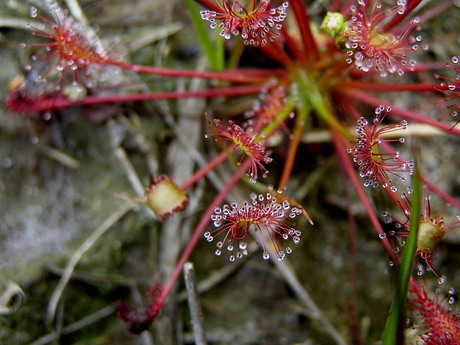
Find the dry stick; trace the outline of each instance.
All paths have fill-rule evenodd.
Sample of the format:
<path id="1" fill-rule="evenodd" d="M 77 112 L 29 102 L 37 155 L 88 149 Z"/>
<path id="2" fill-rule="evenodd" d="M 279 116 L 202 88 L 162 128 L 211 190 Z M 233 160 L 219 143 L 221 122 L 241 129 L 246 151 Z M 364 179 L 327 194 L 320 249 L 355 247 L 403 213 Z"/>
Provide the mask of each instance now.
<path id="1" fill-rule="evenodd" d="M 66 5 L 73 17 L 85 26 L 85 30 L 86 30 L 86 26 L 89 26 L 89 22 L 77 0 L 65 0 Z M 89 37 L 87 38 L 91 38 L 93 37 Z M 90 33 L 93 34 L 95 33 Z"/>
<path id="2" fill-rule="evenodd" d="M 28 26 L 29 21 L 18 18 L 2 18 L 4 17 L 0 18 L 0 27 L 10 28 L 14 28 L 23 29 Z"/>
<path id="3" fill-rule="evenodd" d="M 193 146 L 189 145 L 189 141 L 185 133 L 176 126 L 173 117 L 169 113 L 165 113 L 163 118 L 177 137 L 187 151 L 192 157 L 200 168 L 202 168 L 209 164 L 205 159 L 201 153 Z M 220 177 L 213 171 L 212 171 L 213 168 L 206 172 L 206 174 L 203 170 L 203 176 L 197 177 L 197 179 L 206 176 L 213 185 L 217 190 L 222 190 L 225 186 Z M 224 161 L 227 157 L 226 153 L 222 152 L 219 156 L 215 158 L 218 162 L 216 160 L 216 166 Z M 191 185 L 183 183 L 180 188 L 185 190 L 191 186 Z"/>
<path id="4" fill-rule="evenodd" d="M 225 266 L 216 271 L 212 271 L 208 276 L 200 281 L 197 285 L 197 291 L 201 294 L 208 291 L 217 285 L 224 281 L 241 267 L 246 261 L 247 256 L 230 265 Z M 257 250 L 257 245 L 254 243 L 250 243 L 248 251 L 250 257 L 253 252 Z M 180 302 L 185 301 L 186 297 L 186 291 L 177 294 L 177 300 Z"/>
<path id="5" fill-rule="evenodd" d="M 434 127 L 431 125 L 415 123 L 410 123 L 406 129 L 397 130 L 390 132 L 384 133 L 378 137 L 383 138 L 398 138 L 403 135 L 403 136 L 407 137 L 411 136 L 416 137 L 424 137 L 443 136 L 447 136 L 446 132 Z M 301 139 L 302 143 L 317 143 L 332 142 L 332 133 L 328 130 L 318 130 L 318 131 L 307 133 L 305 133 Z M 355 136 L 356 134 L 356 128 L 355 127 L 351 128 L 347 130 Z M 384 126 L 379 126 L 380 128 Z"/>
<path id="6" fill-rule="evenodd" d="M 39 338 L 33 342 L 28 345 L 44 345 L 54 341 L 58 339 L 61 335 L 65 335 L 77 331 L 114 313 L 115 309 L 115 305 L 110 305 L 101 309 L 96 312 L 89 315 L 76 322 L 64 327 L 60 333 L 54 332 L 48 334 L 44 336 Z"/>
<path id="7" fill-rule="evenodd" d="M 127 50 L 131 52 L 135 52 L 139 50 L 144 47 L 150 46 L 154 43 L 167 38 L 177 33 L 181 30 L 184 29 L 184 25 L 178 22 L 171 22 L 167 22 L 159 27 L 155 26 L 155 30 L 144 33 L 141 36 L 135 37 L 126 44 Z"/>
<path id="8" fill-rule="evenodd" d="M 335 341 L 339 345 L 348 345 L 331 323 L 327 320 L 309 294 L 302 286 L 287 258 L 282 260 L 278 260 L 276 253 L 272 247 L 267 246 L 267 250 L 269 251 L 271 260 L 277 268 L 287 283 L 295 293 L 297 297 L 306 307 L 311 318 L 320 322 L 326 331 Z"/>
<path id="9" fill-rule="evenodd" d="M 50 326 L 52 325 L 58 304 L 64 290 L 71 277 L 76 266 L 82 257 L 95 243 L 101 236 L 125 215 L 131 210 L 137 206 L 132 203 L 128 203 L 120 207 L 117 211 L 113 213 L 89 236 L 74 253 L 68 262 L 64 272 L 50 299 L 47 309 L 46 316 L 46 323 Z"/>
<path id="10" fill-rule="evenodd" d="M 168 172 L 172 179 L 181 186 L 185 180 L 189 180 L 190 176 L 195 176 L 195 162 L 193 158 L 184 147 L 198 148 L 202 134 L 202 122 L 196 119 L 196 115 L 204 112 L 204 99 L 192 98 L 177 101 L 178 118 L 172 124 L 173 131 L 182 131 L 188 143 L 184 145 L 180 140 L 174 140 L 168 148 L 162 163 L 170 168 Z M 186 212 L 179 216 L 172 217 L 162 224 L 161 231 L 156 239 L 156 243 L 152 243 L 151 250 L 149 254 L 151 258 L 156 258 L 153 273 L 153 281 L 157 281 L 159 276 L 163 279 L 169 277 L 174 269 L 178 258 L 196 222 L 197 211 L 200 207 L 199 202 L 200 198 L 195 198 L 202 188 L 199 184 L 189 190 L 190 202 Z M 177 334 L 172 327 L 164 327 L 170 323 L 181 322 L 176 317 L 178 303 L 174 302 L 167 308 L 167 312 L 161 314 L 156 320 L 157 324 L 153 332 L 157 340 L 161 339 L 165 342 L 179 343 L 182 336 Z M 194 91 L 203 86 L 203 80 L 193 78 L 187 86 L 185 79 L 177 79 L 175 89 L 179 92 L 186 91 Z M 161 102 L 161 109 L 163 113 L 169 115 L 174 112 L 168 102 Z M 196 67 L 200 71 L 204 62 L 201 58 Z M 177 288 L 170 293 L 175 296 Z M 157 229 L 151 228 L 154 233 Z M 193 180 L 195 184 L 199 180 Z M 187 188 L 178 187 L 184 190 Z"/>
<path id="11" fill-rule="evenodd" d="M 125 150 L 122 148 L 121 143 L 123 138 L 117 131 L 117 123 L 113 120 L 109 120 L 107 124 L 112 147 L 114 152 L 115 157 L 120 161 L 125 171 L 127 177 L 131 185 L 139 197 L 144 194 L 144 188 Z M 148 332 L 143 332 L 141 338 L 143 343 L 147 345 L 153 344 L 152 335 Z M 143 207 L 152 215 L 153 215 L 153 211 L 146 207 Z"/>
<path id="12" fill-rule="evenodd" d="M 148 170 L 151 176 L 159 176 L 159 164 L 155 148 L 153 146 L 155 145 L 153 141 L 149 139 L 141 132 L 137 126 L 142 125 L 142 123 L 139 118 L 129 119 L 124 116 L 120 116 L 122 117 L 117 118 L 120 124 L 124 126 L 129 132 L 133 133 L 133 139 L 139 151 L 145 155 L 145 159 Z"/>
<path id="13" fill-rule="evenodd" d="M 92 284 L 99 283 L 107 283 L 118 286 L 126 287 L 130 287 L 134 285 L 140 285 L 144 282 L 131 277 L 127 277 L 122 275 L 112 275 L 97 274 L 84 271 L 74 270 L 71 279 L 75 281 L 79 281 Z M 47 264 L 45 264 L 44 267 L 47 271 L 55 275 L 62 276 L 65 271 L 66 270 L 61 268 Z M 1 308 L 0 313 L 1 315 Z"/>
<path id="14" fill-rule="evenodd" d="M 72 169 L 78 169 L 80 166 L 80 161 L 75 158 L 57 149 L 53 148 L 50 146 L 45 145 L 43 146 L 39 146 L 40 153 L 42 153 L 47 156 L 47 157 L 52 159 L 66 167 Z"/>
<path id="15" fill-rule="evenodd" d="M 299 300 L 307 307 L 310 318 L 319 321 L 326 331 L 335 341 L 339 345 L 348 345 L 331 323 L 327 320 L 309 294 L 302 286 L 287 258 L 282 260 L 278 260 L 276 253 L 272 247 L 267 246 L 267 250 L 269 251 L 271 260 L 275 265 L 287 283 L 294 292 Z"/>
<path id="16" fill-rule="evenodd" d="M 108 129 L 111 141 L 111 145 L 114 151 L 116 158 L 121 162 L 129 181 L 136 193 L 141 197 L 144 193 L 144 188 L 131 163 L 124 149 L 120 146 L 122 138 L 119 134 L 116 129 L 116 122 L 113 120 L 108 120 Z"/>
<path id="17" fill-rule="evenodd" d="M 273 262 L 288 284 L 294 292 L 299 300 L 307 307 L 311 318 L 320 322 L 326 331 L 335 341 L 339 345 L 347 345 L 346 341 L 342 337 L 332 324 L 327 320 L 309 294 L 302 286 L 287 259 L 280 261 L 276 258 L 276 254 L 271 251 L 270 256 Z"/>
<path id="18" fill-rule="evenodd" d="M 193 263 L 187 262 L 184 266 L 184 277 L 187 293 L 188 301 L 193 329 L 194 336 L 196 345 L 207 345 L 206 338 L 204 327 L 203 317 L 198 298 L 195 280 L 194 268 Z"/>

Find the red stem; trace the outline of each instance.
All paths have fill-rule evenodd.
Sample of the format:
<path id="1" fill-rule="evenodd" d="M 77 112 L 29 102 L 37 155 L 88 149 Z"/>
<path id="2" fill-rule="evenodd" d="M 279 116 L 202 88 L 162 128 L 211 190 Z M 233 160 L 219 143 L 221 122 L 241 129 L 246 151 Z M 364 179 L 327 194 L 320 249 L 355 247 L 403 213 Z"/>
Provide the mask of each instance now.
<path id="1" fill-rule="evenodd" d="M 427 62 L 425 63 L 421 62 L 417 62 L 415 66 L 406 67 L 402 67 L 402 68 L 406 74 L 410 74 L 429 71 L 430 70 L 437 70 L 446 68 L 446 62 Z M 353 78 L 360 78 L 366 75 L 378 75 L 379 72 L 375 71 L 376 70 L 371 70 L 367 72 L 354 68 L 349 71 L 349 76 Z"/>
<path id="2" fill-rule="evenodd" d="M 409 0 L 407 6 L 406 4 L 406 9 L 404 13 L 395 15 L 385 26 L 383 31 L 387 32 L 389 31 L 404 20 L 407 16 L 411 14 L 411 13 L 415 8 L 422 0 Z"/>
<path id="3" fill-rule="evenodd" d="M 358 178 L 349 158 L 345 150 L 349 145 L 341 136 L 339 132 L 332 128 L 331 129 L 332 135 L 336 151 L 341 165 L 350 179 L 358 196 L 367 212 L 368 216 L 376 231 L 379 235 L 385 233 L 377 217 L 363 188 L 362 183 Z M 386 237 L 381 240 L 385 249 L 395 263 L 399 263 L 399 258 L 393 253 L 391 245 L 388 239 Z"/>
<path id="4" fill-rule="evenodd" d="M 305 55 L 304 62 L 313 62 L 319 60 L 319 56 L 320 58 L 318 47 L 311 30 L 310 21 L 304 2 L 301 0 L 291 0 L 292 11 L 294 12 L 299 29 L 304 52 Z"/>
<path id="5" fill-rule="evenodd" d="M 117 95 L 91 96 L 85 97 L 81 102 L 76 104 L 87 105 L 104 103 L 123 102 L 134 102 L 161 99 L 195 98 L 212 98 L 218 96 L 236 96 L 259 93 L 263 87 L 263 85 L 246 85 L 242 86 L 238 86 L 225 88 L 218 88 L 201 90 L 187 91 L 172 91 L 148 93 L 137 94 Z"/>
<path id="6" fill-rule="evenodd" d="M 303 51 L 298 47 L 298 43 L 289 33 L 285 25 L 284 24 L 281 30 L 282 34 L 283 39 L 284 37 L 284 42 L 288 49 L 298 61 L 302 59 Z"/>
<path id="7" fill-rule="evenodd" d="M 355 4 L 356 4 L 357 1 L 355 0 L 347 0 L 346 3 L 341 6 L 341 8 L 340 13 L 345 16 L 347 16 L 350 12 L 350 7 Z"/>
<path id="8" fill-rule="evenodd" d="M 182 184 L 179 188 L 183 190 L 185 190 L 189 188 L 193 185 L 199 180 L 216 167 L 227 159 L 227 152 L 223 151 L 225 152 L 222 152 L 214 158 L 207 164 L 196 172 L 189 178 L 185 181 Z"/>
<path id="9" fill-rule="evenodd" d="M 375 92 L 382 92 L 380 91 L 389 92 L 412 91 L 436 91 L 442 89 L 442 87 L 439 83 L 435 84 L 422 83 L 412 84 L 391 84 L 371 83 L 356 81 L 346 81 L 337 84 L 337 89 L 344 89 L 351 88 Z M 447 84 L 445 88 L 447 91 Z"/>
<path id="10" fill-rule="evenodd" d="M 279 42 L 277 41 L 273 41 L 275 42 L 270 42 L 268 45 L 259 47 L 262 51 L 268 55 L 274 60 L 285 66 L 289 66 L 293 65 L 293 63 L 291 59 L 282 48 Z"/>
<path id="11" fill-rule="evenodd" d="M 433 17 L 441 13 L 446 10 L 450 7 L 454 5 L 455 1 L 456 0 L 446 0 L 439 3 L 436 7 L 429 9 L 431 10 L 424 11 L 424 15 L 419 16 L 420 20 L 420 23 L 423 23 L 427 21 Z"/>
<path id="12" fill-rule="evenodd" d="M 381 105 L 386 107 L 390 106 L 392 110 L 390 116 L 397 115 L 407 120 L 412 120 L 420 123 L 424 123 L 430 125 L 443 131 L 450 134 L 460 136 L 460 130 L 454 128 L 450 125 L 434 120 L 422 115 L 394 105 L 392 103 L 370 95 L 364 92 L 358 90 L 348 89 L 339 90 L 341 93 L 354 99 L 358 100 L 371 106 L 375 108 Z"/>
<path id="13" fill-rule="evenodd" d="M 203 6 L 207 8 L 215 11 L 219 11 L 219 6 L 214 2 L 216 1 L 206 0 L 197 0 L 197 2 L 201 3 Z"/>
<path id="14" fill-rule="evenodd" d="M 8 107 L 15 112 L 22 112 L 26 113 L 40 112 L 80 105 L 90 105 L 129 102 L 136 102 L 163 99 L 196 98 L 210 98 L 218 96 L 235 96 L 259 93 L 264 85 L 244 85 L 225 88 L 220 88 L 179 92 L 181 91 L 171 91 L 136 94 L 120 94 L 98 95 L 91 95 L 79 100 L 71 100 L 61 96 L 49 97 L 26 102 L 12 98 L 6 102 Z M 23 107 L 21 108 L 16 111 L 17 106 Z M 16 106 L 15 102 L 22 102 Z"/>
<path id="15" fill-rule="evenodd" d="M 292 171 L 294 165 L 295 159 L 301 139 L 304 127 L 304 120 L 301 120 L 297 119 L 291 141 L 290 142 L 285 161 L 281 178 L 279 184 L 279 189 L 284 189 L 287 185 L 289 181 Z"/>
<path id="16" fill-rule="evenodd" d="M 340 7 L 340 2 L 342 1 L 338 0 L 333 0 L 331 4 L 328 9 L 329 12 L 338 12 Z"/>
<path id="17" fill-rule="evenodd" d="M 108 60 L 106 64 L 120 67 L 120 68 L 133 71 L 139 73 L 151 74 L 164 76 L 179 77 L 186 77 L 219 80 L 243 83 L 259 83 L 267 80 L 267 75 L 269 72 L 272 77 L 273 70 L 266 71 L 258 69 L 246 70 L 241 69 L 216 72 L 198 71 L 182 69 L 172 69 L 139 65 L 127 63 L 122 61 Z"/>
<path id="18" fill-rule="evenodd" d="M 454 207 L 460 210 L 460 201 L 459 201 L 444 191 L 439 188 L 438 187 L 423 176 L 421 176 L 422 178 L 423 183 L 431 190 L 437 194 L 448 203 Z"/>

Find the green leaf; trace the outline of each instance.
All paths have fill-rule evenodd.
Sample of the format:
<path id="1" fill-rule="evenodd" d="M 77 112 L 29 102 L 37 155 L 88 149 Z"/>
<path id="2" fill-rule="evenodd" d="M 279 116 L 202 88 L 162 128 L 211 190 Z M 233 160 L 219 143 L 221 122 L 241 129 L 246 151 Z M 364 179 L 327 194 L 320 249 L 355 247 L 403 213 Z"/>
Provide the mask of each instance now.
<path id="1" fill-rule="evenodd" d="M 223 39 L 219 34 L 216 40 L 216 44 L 214 45 L 209 36 L 208 29 L 206 24 L 201 17 L 200 13 L 196 4 L 194 0 L 185 0 L 186 4 L 189 11 L 201 45 L 208 60 L 210 67 L 213 71 L 220 71 L 224 69 Z"/>
<path id="2" fill-rule="evenodd" d="M 404 344 L 404 336 L 406 303 L 408 286 L 414 264 L 417 246 L 417 240 L 420 217 L 422 198 L 422 192 L 421 179 L 417 170 L 416 170 L 413 177 L 412 186 L 413 190 L 410 215 L 410 228 L 401 262 L 399 275 L 395 293 L 383 335 L 382 345 L 395 345 Z"/>

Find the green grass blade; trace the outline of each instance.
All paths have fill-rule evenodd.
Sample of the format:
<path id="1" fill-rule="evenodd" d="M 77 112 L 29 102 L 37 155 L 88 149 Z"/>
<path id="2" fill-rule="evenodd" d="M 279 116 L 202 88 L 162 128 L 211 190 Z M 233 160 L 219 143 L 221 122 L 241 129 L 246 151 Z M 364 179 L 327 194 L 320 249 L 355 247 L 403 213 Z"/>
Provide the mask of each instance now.
<path id="1" fill-rule="evenodd" d="M 398 280 L 395 293 L 383 335 L 382 345 L 400 345 L 404 344 L 405 313 L 405 308 L 408 286 L 414 264 L 417 245 L 417 238 L 420 218 L 422 198 L 422 191 L 421 180 L 417 170 L 413 176 L 412 187 L 413 191 L 412 198 L 412 203 L 410 215 L 410 230 L 406 242 L 402 258 Z"/>
<path id="2" fill-rule="evenodd" d="M 218 30 L 215 31 L 216 35 L 215 46 L 216 46 L 214 50 L 214 56 L 216 68 L 215 71 L 220 71 L 225 69 L 225 59 L 224 55 L 225 49 L 225 44 L 224 44 L 226 40 L 221 36 Z"/>
<path id="3" fill-rule="evenodd" d="M 210 67 L 213 71 L 219 71 L 223 70 L 224 66 L 223 39 L 220 35 L 217 38 L 217 42 L 215 47 L 210 37 L 207 25 L 202 19 L 198 8 L 194 0 L 186 0 L 185 2 L 191 16 L 192 21 L 197 32 L 200 43 L 208 60 Z"/>

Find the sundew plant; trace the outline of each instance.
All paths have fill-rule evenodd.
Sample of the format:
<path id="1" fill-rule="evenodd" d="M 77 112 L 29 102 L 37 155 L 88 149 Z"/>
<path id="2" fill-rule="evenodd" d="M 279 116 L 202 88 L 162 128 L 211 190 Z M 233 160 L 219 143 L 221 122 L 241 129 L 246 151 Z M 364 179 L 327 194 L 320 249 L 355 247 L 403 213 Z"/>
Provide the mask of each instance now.
<path id="1" fill-rule="evenodd" d="M 458 167 L 460 71 L 459 63 L 460 11 L 455 1 L 292 0 L 286 1 L 179 0 L 167 5 L 146 0 L 130 7 L 105 1 L 98 4 L 85 1 L 10 1 L 5 4 L 2 37 L 19 70 L 2 78 L 9 80 L 1 123 L 9 144 L 16 135 L 28 139 L 26 148 L 36 154 L 34 195 L 44 195 L 66 175 L 63 191 L 72 186 L 73 207 L 77 231 L 61 248 L 58 262 L 40 264 L 41 277 L 9 279 L 0 310 L 0 321 L 6 325 L 7 343 L 107 343 L 120 339 L 127 344 L 460 344 L 460 322 L 455 306 L 458 277 L 460 211 Z M 5 209 L 27 209 L 37 200 L 31 195 L 9 205 L 8 197 L 23 190 L 4 182 Z M 56 193 L 39 214 L 66 217 L 63 194 Z M 14 156 L 3 159 L 4 181 L 14 180 L 11 168 L 22 158 Z M 22 228 L 5 221 L 5 238 Z M 95 215 L 99 223 L 88 221 Z"/>

